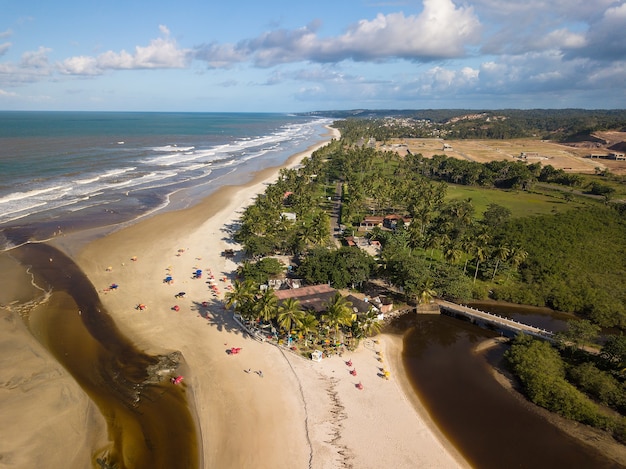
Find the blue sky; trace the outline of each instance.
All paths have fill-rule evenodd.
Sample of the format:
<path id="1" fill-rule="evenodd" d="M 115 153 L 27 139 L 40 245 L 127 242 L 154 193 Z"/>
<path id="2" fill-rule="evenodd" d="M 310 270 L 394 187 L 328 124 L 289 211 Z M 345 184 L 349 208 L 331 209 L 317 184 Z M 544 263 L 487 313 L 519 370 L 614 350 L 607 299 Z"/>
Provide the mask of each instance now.
<path id="1" fill-rule="evenodd" d="M 398 0 L 232 1 L 188 0 L 109 0 L 105 2 L 88 0 L 0 0 L 0 110 L 58 110 L 292 112 L 354 108 L 395 109 L 457 108 L 480 109 L 519 108 L 626 108 L 626 0 Z"/>

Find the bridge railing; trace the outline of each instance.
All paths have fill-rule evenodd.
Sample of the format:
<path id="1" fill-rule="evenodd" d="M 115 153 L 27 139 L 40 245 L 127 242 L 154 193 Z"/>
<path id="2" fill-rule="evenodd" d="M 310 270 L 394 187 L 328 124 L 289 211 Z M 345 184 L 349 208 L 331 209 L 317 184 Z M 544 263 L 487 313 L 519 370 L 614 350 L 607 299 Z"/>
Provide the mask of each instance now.
<path id="1" fill-rule="evenodd" d="M 554 340 L 554 333 L 550 331 L 526 324 L 516 320 L 493 313 L 487 312 L 465 305 L 459 305 L 447 302 L 445 303 L 439 303 L 440 308 L 446 309 L 459 314 L 463 314 L 501 326 L 511 330 L 520 332 L 540 338 L 550 340 Z"/>

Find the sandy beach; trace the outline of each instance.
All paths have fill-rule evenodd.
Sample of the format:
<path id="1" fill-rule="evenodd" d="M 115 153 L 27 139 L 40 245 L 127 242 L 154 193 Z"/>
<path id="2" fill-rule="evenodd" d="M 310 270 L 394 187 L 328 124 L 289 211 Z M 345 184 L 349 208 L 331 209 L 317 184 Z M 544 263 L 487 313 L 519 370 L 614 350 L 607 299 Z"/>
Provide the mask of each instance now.
<path id="1" fill-rule="evenodd" d="M 314 362 L 246 336 L 221 303 L 241 256 L 229 260 L 220 254 L 226 248 L 238 249 L 230 234 L 244 208 L 276 178 L 279 167 L 258 172 L 249 185 L 222 187 L 198 205 L 179 211 L 162 213 L 89 243 L 77 251 L 70 236 L 58 238 L 53 244 L 72 255 L 99 292 L 103 303 L 121 331 L 140 349 L 154 355 L 180 351 L 184 357 L 183 384 L 199 427 L 204 468 L 336 468 L 423 467 L 440 468 L 469 467 L 432 423 L 404 376 L 401 361 L 401 337 L 386 334 L 364 341 L 355 353 Z M 46 467 L 86 467 L 89 463 L 89 450 L 107 443 L 106 424 L 81 390 L 33 338 L 31 346 L 21 352 L 32 359 L 21 364 L 23 376 L 38 367 L 48 375 L 46 389 L 33 389 L 29 398 L 12 399 L 10 414 L 5 400 L 0 409 L 4 422 L 8 414 L 21 422 L 9 436 L 6 426 L 2 434 L 0 467 L 38 467 L 48 454 L 59 454 L 59 435 L 80 435 L 81 440 L 63 440 L 74 449 L 70 465 L 63 465 L 61 457 Z M 34 427 L 38 416 L 16 417 L 27 408 L 30 397 L 36 398 L 47 426 Z M 294 167 L 316 148 L 291 157 L 286 166 Z M 212 274 L 220 294 L 213 293 L 207 282 Z M 359 376 L 351 376 L 346 361 L 351 360 Z M 389 381 L 379 376 L 383 368 L 392 372 Z M 241 347 L 241 353 L 234 355 L 227 353 L 231 347 Z M 196 269 L 203 269 L 202 279 L 192 278 Z M 14 330 L 26 329 L 14 320 Z M 19 459 L 15 448 L 24 448 Z M 162 281 L 171 274 L 173 283 Z M 138 304 L 145 304 L 145 310 L 135 309 Z M 355 386 L 359 381 L 364 385 L 361 391 Z M 174 296 L 184 290 L 182 299 Z"/>

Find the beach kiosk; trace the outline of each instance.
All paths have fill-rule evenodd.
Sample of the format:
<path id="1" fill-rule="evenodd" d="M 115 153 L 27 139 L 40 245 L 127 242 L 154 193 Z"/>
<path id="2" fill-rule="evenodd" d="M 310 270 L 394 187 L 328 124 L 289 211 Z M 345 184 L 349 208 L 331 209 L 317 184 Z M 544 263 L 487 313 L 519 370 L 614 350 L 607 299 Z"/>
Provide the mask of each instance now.
<path id="1" fill-rule="evenodd" d="M 322 359 L 322 353 L 320 350 L 316 350 L 311 353 L 311 358 L 313 361 L 320 362 Z"/>

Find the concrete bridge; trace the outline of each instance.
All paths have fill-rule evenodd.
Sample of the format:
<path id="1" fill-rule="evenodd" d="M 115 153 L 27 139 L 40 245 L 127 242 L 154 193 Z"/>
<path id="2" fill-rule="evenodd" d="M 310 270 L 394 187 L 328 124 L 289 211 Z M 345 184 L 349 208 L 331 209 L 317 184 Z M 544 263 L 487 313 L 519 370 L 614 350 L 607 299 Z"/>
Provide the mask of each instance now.
<path id="1" fill-rule="evenodd" d="M 435 301 L 439 305 L 440 313 L 455 316 L 459 316 L 467 318 L 473 323 L 493 326 L 496 328 L 515 333 L 522 333 L 546 340 L 555 341 L 553 332 L 552 332 L 529 325 L 504 317 L 494 314 L 478 310 L 470 307 L 449 302 L 442 300 Z"/>

